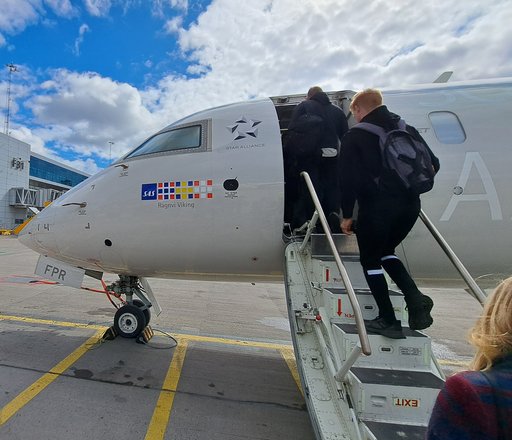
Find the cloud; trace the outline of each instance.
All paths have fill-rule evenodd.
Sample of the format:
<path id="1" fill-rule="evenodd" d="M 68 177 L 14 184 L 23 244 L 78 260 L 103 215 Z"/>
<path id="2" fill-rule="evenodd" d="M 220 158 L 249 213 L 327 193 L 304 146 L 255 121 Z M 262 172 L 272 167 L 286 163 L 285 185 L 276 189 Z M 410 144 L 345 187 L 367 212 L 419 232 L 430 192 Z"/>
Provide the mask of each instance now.
<path id="1" fill-rule="evenodd" d="M 168 20 L 167 20 L 164 26 L 164 32 L 168 34 L 177 34 L 180 30 L 182 26 L 183 22 L 183 18 L 184 17 L 178 16 Z"/>
<path id="2" fill-rule="evenodd" d="M 185 11 L 188 9 L 188 0 L 170 0 L 170 3 L 173 8 L 181 9 Z"/>
<path id="3" fill-rule="evenodd" d="M 250 83 L 257 95 L 283 93 L 303 91 L 311 84 L 321 83 L 325 86 L 358 88 L 369 85 L 392 85 L 408 83 L 429 82 L 444 70 L 453 69 L 459 78 L 490 77 L 498 75 L 504 63 L 495 64 L 511 45 L 511 32 L 508 26 L 499 27 L 495 24 L 510 15 L 512 9 L 506 1 L 487 2 L 483 7 L 479 1 L 469 0 L 463 3 L 453 0 L 427 2 L 420 8 L 411 0 L 394 4 L 380 0 L 356 4 L 350 1 L 306 0 L 299 2 L 284 0 L 273 2 L 259 0 L 246 5 L 242 15 L 235 0 L 219 0 L 212 3 L 190 28 L 179 32 L 179 43 L 184 55 L 191 63 L 208 68 L 208 82 L 215 77 L 224 77 L 231 88 L 248 89 L 240 83 Z M 479 58 L 479 63 L 468 62 L 467 55 L 470 51 Z M 435 61 L 431 66 L 426 62 L 429 55 L 434 57 Z M 505 63 L 510 75 L 511 61 Z M 494 31 L 487 27 L 494 21 Z M 392 72 L 400 72 L 402 76 L 396 77 Z M 451 20 L 438 20 L 444 16 Z"/>
<path id="4" fill-rule="evenodd" d="M 28 26 L 37 22 L 39 18 L 39 16 L 43 11 L 42 7 L 39 2 L 34 2 L 30 0 L 2 0 L 0 12 L 0 30 L 7 34 L 13 35 L 21 32 Z"/>
<path id="5" fill-rule="evenodd" d="M 90 174 L 94 174 L 101 170 L 92 158 L 79 158 L 72 160 L 68 160 L 63 158 L 53 150 L 47 147 L 43 138 L 27 127 L 19 127 L 16 129 L 12 130 L 11 135 L 20 140 L 27 143 L 31 146 L 31 151 L 37 153 L 54 160 Z"/>
<path id="6" fill-rule="evenodd" d="M 420 4 L 413 0 L 405 0 L 395 3 L 382 0 L 357 3 L 347 0 L 252 0 L 240 8 L 240 0 L 214 0 L 191 25 L 185 25 L 185 12 L 179 16 L 169 13 L 168 7 L 184 10 L 189 7 L 188 2 L 175 0 L 153 0 L 153 11 L 170 17 L 162 20 L 169 39 L 177 39 L 179 47 L 171 56 L 180 56 L 187 62 L 186 75 L 169 74 L 139 89 L 128 84 L 116 82 L 97 73 L 81 73 L 60 69 L 48 73 L 49 80 L 33 86 L 25 106 L 33 111 L 30 134 L 38 149 L 51 147 L 50 152 L 69 150 L 76 153 L 84 165 L 97 158 L 108 159 L 109 141 L 114 142 L 112 155 L 117 158 L 152 133 L 175 120 L 199 110 L 249 98 L 304 93 L 311 85 L 319 85 L 328 90 L 358 89 L 370 86 L 397 86 L 431 82 L 446 70 L 454 70 L 453 80 L 512 76 L 512 9 L 509 0 L 465 0 L 433 0 Z M 4 34 L 18 31 L 33 22 L 41 11 L 25 0 L 6 0 L 11 9 L 0 12 L 0 31 Z M 119 2 L 84 0 L 88 13 L 104 17 Z M 2 28 L 3 14 L 13 15 L 13 7 L 20 13 L 17 24 Z M 147 67 L 164 61 L 145 54 Z M 135 0 L 123 3 L 125 7 L 135 7 Z M 55 0 L 46 4 L 65 6 Z M 84 27 L 78 37 L 83 37 L 88 29 Z M 82 40 L 76 43 L 79 50 Z"/>
<path id="7" fill-rule="evenodd" d="M 70 0 L 44 0 L 44 3 L 58 16 L 67 18 L 71 18 L 77 15 L 78 13 L 77 9 L 71 4 Z"/>
<path id="8" fill-rule="evenodd" d="M 69 0 L 44 0 L 44 5 L 42 0 L 2 0 L 0 11 L 0 48 L 6 44 L 5 35 L 15 35 L 24 31 L 27 27 L 35 24 L 41 21 L 50 22 L 44 18 L 46 12 L 45 5 L 60 17 L 71 18 L 77 15 L 78 11 L 73 6 Z"/>
<path id="9" fill-rule="evenodd" d="M 112 157 L 117 157 L 143 140 L 147 136 L 161 127 L 160 119 L 152 115 L 143 104 L 141 95 L 138 90 L 127 84 L 116 82 L 93 73 L 80 74 L 63 70 L 54 71 L 53 79 L 42 83 L 39 93 L 26 102 L 26 106 L 30 108 L 34 116 L 34 123 L 39 127 L 33 132 L 47 143 L 56 143 L 83 156 L 96 156 L 106 159 L 109 155 L 109 140 L 115 143 L 112 149 Z"/>
<path id="10" fill-rule="evenodd" d="M 75 39 L 74 46 L 72 51 L 75 56 L 79 56 L 80 54 L 80 47 L 84 40 L 84 37 L 85 33 L 90 31 L 90 27 L 86 24 L 82 24 L 79 29 L 79 36 Z"/>
<path id="11" fill-rule="evenodd" d="M 166 7 L 170 7 L 174 9 L 180 10 L 185 13 L 188 9 L 188 0 L 152 0 L 152 14 L 157 17 L 165 17 L 165 11 Z"/>
<path id="12" fill-rule="evenodd" d="M 89 14 L 96 17 L 104 17 L 108 15 L 112 6 L 111 0 L 83 0 L 86 8 Z"/>

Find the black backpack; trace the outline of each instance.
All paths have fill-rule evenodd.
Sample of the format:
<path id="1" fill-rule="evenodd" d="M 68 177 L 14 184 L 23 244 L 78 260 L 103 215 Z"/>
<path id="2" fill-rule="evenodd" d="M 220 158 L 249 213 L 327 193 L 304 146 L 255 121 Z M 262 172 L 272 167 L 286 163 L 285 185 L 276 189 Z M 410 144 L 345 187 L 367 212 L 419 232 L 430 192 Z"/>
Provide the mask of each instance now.
<path id="1" fill-rule="evenodd" d="M 323 118 L 317 115 L 309 113 L 305 113 L 298 117 L 298 118 L 293 125 L 290 125 L 288 135 L 288 144 L 292 154 L 298 157 L 305 158 L 319 157 L 321 154 L 321 141 L 324 130 L 324 122 Z"/>
<path id="2" fill-rule="evenodd" d="M 327 147 L 324 144 L 324 138 L 326 130 L 331 128 L 332 123 L 327 117 L 323 105 L 313 100 L 304 101 L 305 111 L 298 118 L 291 122 L 288 128 L 287 139 L 285 149 L 294 157 L 302 159 L 316 159 L 322 157 L 322 147 Z"/>
<path id="3" fill-rule="evenodd" d="M 406 123 L 401 118 L 398 122 L 398 128 L 387 132 L 380 126 L 366 122 L 362 122 L 355 125 L 354 128 L 359 128 L 379 136 L 379 140 L 382 162 L 384 170 L 388 171 L 397 176 L 405 189 L 415 194 L 421 194 L 429 191 L 433 188 L 435 171 L 432 163 L 432 159 L 428 148 L 423 142 L 413 137 L 406 129 Z"/>

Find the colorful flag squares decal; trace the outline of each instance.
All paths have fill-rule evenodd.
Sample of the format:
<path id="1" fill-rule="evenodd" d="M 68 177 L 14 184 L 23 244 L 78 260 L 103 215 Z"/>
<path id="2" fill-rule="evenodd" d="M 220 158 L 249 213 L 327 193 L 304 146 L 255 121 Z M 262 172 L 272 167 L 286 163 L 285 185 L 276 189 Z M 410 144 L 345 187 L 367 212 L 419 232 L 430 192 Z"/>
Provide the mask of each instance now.
<path id="1" fill-rule="evenodd" d="M 142 184 L 141 195 L 142 200 L 180 200 L 203 199 L 213 199 L 213 179 L 200 179 L 198 180 L 174 181 L 161 182 L 146 184 Z"/>

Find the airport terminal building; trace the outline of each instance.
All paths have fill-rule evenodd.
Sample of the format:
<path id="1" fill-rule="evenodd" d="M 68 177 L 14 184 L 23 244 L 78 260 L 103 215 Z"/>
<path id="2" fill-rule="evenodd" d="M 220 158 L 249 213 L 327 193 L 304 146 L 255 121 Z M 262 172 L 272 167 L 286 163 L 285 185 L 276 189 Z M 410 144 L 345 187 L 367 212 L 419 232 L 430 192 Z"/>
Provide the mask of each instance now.
<path id="1" fill-rule="evenodd" d="M 87 178 L 88 174 L 63 164 L 30 151 L 30 145 L 0 132 L 0 229 L 11 229 L 24 222 L 27 217 L 31 215 L 31 208 L 41 209 L 48 203 L 54 200 L 63 193 Z"/>

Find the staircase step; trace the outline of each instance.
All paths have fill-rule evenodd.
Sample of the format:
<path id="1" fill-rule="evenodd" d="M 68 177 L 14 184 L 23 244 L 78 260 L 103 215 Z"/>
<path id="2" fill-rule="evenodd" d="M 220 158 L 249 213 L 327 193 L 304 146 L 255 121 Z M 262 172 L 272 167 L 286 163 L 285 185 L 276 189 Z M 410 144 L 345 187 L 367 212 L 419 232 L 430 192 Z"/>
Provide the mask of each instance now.
<path id="1" fill-rule="evenodd" d="M 392 339 L 384 337 L 380 335 L 368 334 L 372 350 L 372 356 L 361 356 L 357 361 L 355 365 L 361 367 L 378 365 L 382 368 L 390 368 L 415 369 L 425 371 L 430 371 L 431 365 L 431 340 L 423 333 L 404 327 L 403 330 L 406 339 Z M 351 352 L 354 346 L 359 342 L 359 338 L 355 324 L 333 324 L 333 331 L 339 353 L 341 357 L 345 360 Z"/>
<path id="2" fill-rule="evenodd" d="M 444 382 L 431 372 L 426 372 L 392 369 L 353 367 L 351 371 L 352 387 L 352 396 L 361 419 L 372 421 L 385 421 L 395 423 L 406 422 L 420 424 L 429 419 L 435 399 Z"/>
<path id="3" fill-rule="evenodd" d="M 413 371 L 393 369 L 355 367 L 351 370 L 354 374 L 362 383 L 379 385 L 402 386 L 421 388 L 426 388 L 441 389 L 444 383 L 440 378 L 430 372 Z"/>
<path id="4" fill-rule="evenodd" d="M 357 243 L 357 239 L 355 235 L 336 234 L 332 234 L 332 237 L 339 254 L 342 256 L 353 257 L 359 260 L 359 249 Z M 311 234 L 311 253 L 313 258 L 332 257 L 332 252 L 325 234 Z"/>
<path id="5" fill-rule="evenodd" d="M 353 324 L 355 322 L 352 305 L 345 289 L 328 287 L 330 288 L 324 288 L 324 302 L 326 309 L 331 311 L 332 322 Z M 367 320 L 371 320 L 377 317 L 378 313 L 378 308 L 371 292 L 367 289 L 354 289 L 363 315 L 363 319 Z M 406 305 L 402 294 L 396 291 L 390 290 L 390 299 L 397 319 L 401 320 L 403 326 L 407 326 L 408 314 L 405 309 Z M 341 304 L 341 315 L 337 314 Z"/>
<path id="6" fill-rule="evenodd" d="M 341 276 L 333 256 L 332 258 L 325 257 L 321 259 L 313 259 L 312 262 L 315 276 L 320 275 L 322 277 L 316 281 L 320 282 L 324 288 L 345 288 Z M 368 285 L 364 276 L 359 260 L 347 259 L 346 257 L 342 257 L 342 261 L 354 289 L 368 289 Z"/>
<path id="7" fill-rule="evenodd" d="M 381 422 L 373 422 L 367 421 L 365 424 L 370 434 L 368 438 L 372 440 L 390 440 L 394 439 L 407 440 L 424 440 L 425 438 L 427 428 L 425 426 L 397 424 Z"/>

